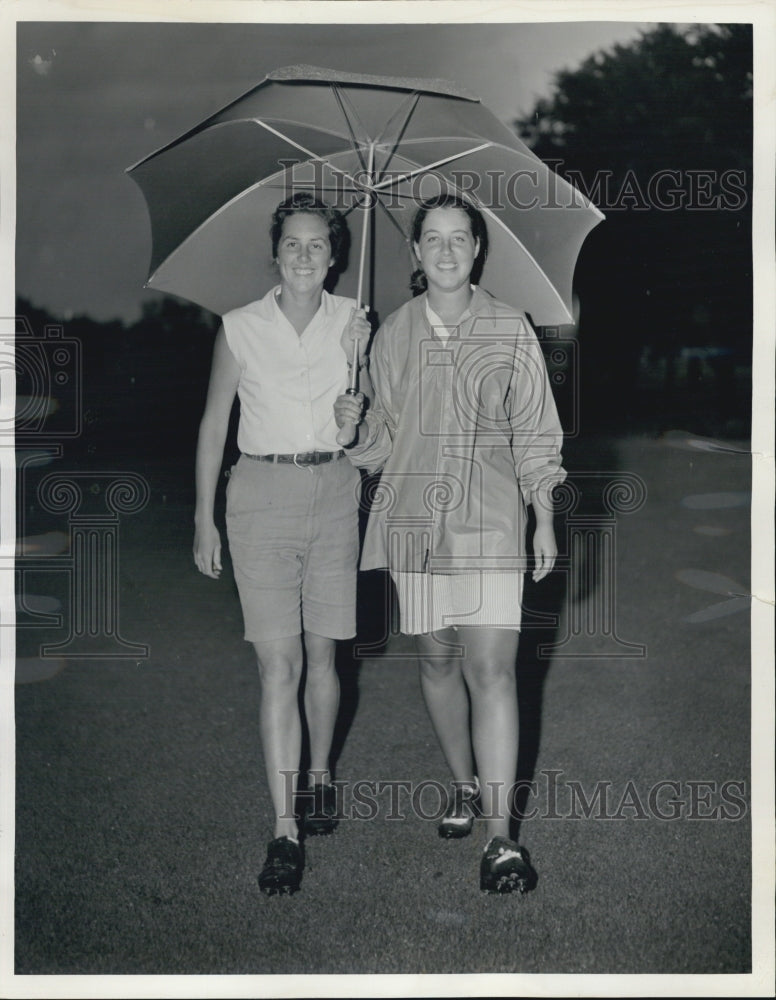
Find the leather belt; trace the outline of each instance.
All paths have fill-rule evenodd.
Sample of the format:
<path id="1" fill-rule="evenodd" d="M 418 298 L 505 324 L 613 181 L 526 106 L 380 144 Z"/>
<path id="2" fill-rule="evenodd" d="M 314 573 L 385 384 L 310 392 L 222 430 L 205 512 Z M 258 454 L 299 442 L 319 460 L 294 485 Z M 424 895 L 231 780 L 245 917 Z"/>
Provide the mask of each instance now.
<path id="1" fill-rule="evenodd" d="M 339 458 L 345 455 L 344 449 L 334 452 L 321 452 L 315 451 L 303 453 L 285 454 L 252 455 L 243 453 L 245 457 L 253 460 L 281 464 L 293 464 L 299 467 L 322 464 Z"/>

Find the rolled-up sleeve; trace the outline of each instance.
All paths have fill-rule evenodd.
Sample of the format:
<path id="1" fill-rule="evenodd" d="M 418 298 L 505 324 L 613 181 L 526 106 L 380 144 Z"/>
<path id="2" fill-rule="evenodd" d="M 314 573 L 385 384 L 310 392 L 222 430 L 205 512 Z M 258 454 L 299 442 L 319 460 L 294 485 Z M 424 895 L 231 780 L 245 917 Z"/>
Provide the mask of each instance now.
<path id="1" fill-rule="evenodd" d="M 561 453 L 563 434 L 540 345 L 533 332 L 525 329 L 519 339 L 513 376 L 511 382 L 508 409 L 512 435 L 512 452 L 518 481 L 526 501 L 530 503 L 537 488 L 549 490 L 566 480 L 566 472 L 563 468 Z"/>

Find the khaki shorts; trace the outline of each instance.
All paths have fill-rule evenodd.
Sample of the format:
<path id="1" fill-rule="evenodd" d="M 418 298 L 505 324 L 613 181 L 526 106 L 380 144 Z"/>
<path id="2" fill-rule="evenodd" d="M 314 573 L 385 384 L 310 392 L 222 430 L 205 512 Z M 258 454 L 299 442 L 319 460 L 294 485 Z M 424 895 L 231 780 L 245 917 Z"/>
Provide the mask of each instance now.
<path id="1" fill-rule="evenodd" d="M 258 462 L 242 455 L 231 471 L 227 489 L 226 525 L 233 568 L 243 612 L 246 641 L 256 642 L 294 636 L 306 631 L 334 639 L 352 638 L 356 632 L 356 587 L 358 548 L 358 508 L 360 493 L 360 475 L 345 457 L 314 466 Z"/>

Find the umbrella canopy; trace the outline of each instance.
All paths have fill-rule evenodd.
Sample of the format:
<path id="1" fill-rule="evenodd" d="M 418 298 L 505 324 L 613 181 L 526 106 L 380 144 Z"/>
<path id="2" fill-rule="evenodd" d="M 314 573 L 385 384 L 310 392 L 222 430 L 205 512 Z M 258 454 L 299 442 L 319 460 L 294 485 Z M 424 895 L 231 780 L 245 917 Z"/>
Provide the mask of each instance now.
<path id="1" fill-rule="evenodd" d="M 305 66 L 277 69 L 237 100 L 127 170 L 143 191 L 151 219 L 153 246 L 148 287 L 182 296 L 220 314 L 261 297 L 276 281 L 268 233 L 272 213 L 278 203 L 300 189 L 310 189 L 349 216 L 352 241 L 349 266 L 339 278 L 335 292 L 356 297 L 358 290 L 382 319 L 408 297 L 409 276 L 413 268 L 408 231 L 417 202 L 445 191 L 461 194 L 484 212 L 489 229 L 490 253 L 480 283 L 496 297 L 529 313 L 537 326 L 571 323 L 572 276 L 582 241 L 603 216 L 586 198 L 551 170 L 472 95 L 446 81 L 373 76 Z M 366 210 L 371 225 L 361 225 Z"/>

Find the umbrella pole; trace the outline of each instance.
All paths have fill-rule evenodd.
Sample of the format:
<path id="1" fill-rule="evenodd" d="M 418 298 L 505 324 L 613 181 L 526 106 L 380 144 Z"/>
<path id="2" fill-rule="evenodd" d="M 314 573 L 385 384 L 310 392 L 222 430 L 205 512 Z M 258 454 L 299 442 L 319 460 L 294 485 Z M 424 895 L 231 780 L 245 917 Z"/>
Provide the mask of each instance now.
<path id="1" fill-rule="evenodd" d="M 369 219 L 373 209 L 372 195 L 370 190 L 368 203 L 363 215 L 357 294 L 357 309 L 361 309 L 363 305 L 363 284 Z M 351 383 L 350 387 L 355 393 L 357 385 L 358 359 L 358 342 L 354 340 L 351 374 Z M 372 143 L 369 150 L 368 169 L 368 180 L 371 186 L 373 178 L 374 152 L 374 143 Z"/>
<path id="2" fill-rule="evenodd" d="M 361 310 L 363 303 L 363 286 L 369 217 L 373 209 L 371 189 L 368 195 L 368 203 L 363 216 L 357 294 L 357 309 Z M 349 379 L 350 383 L 345 392 L 349 395 L 358 395 L 359 345 L 358 341 L 354 339 Z M 351 422 L 344 425 L 337 434 L 337 442 L 343 445 L 350 444 L 355 436 L 356 432 L 356 425 Z M 374 150 L 374 142 L 369 148 L 368 177 L 370 186 L 373 178 Z"/>

